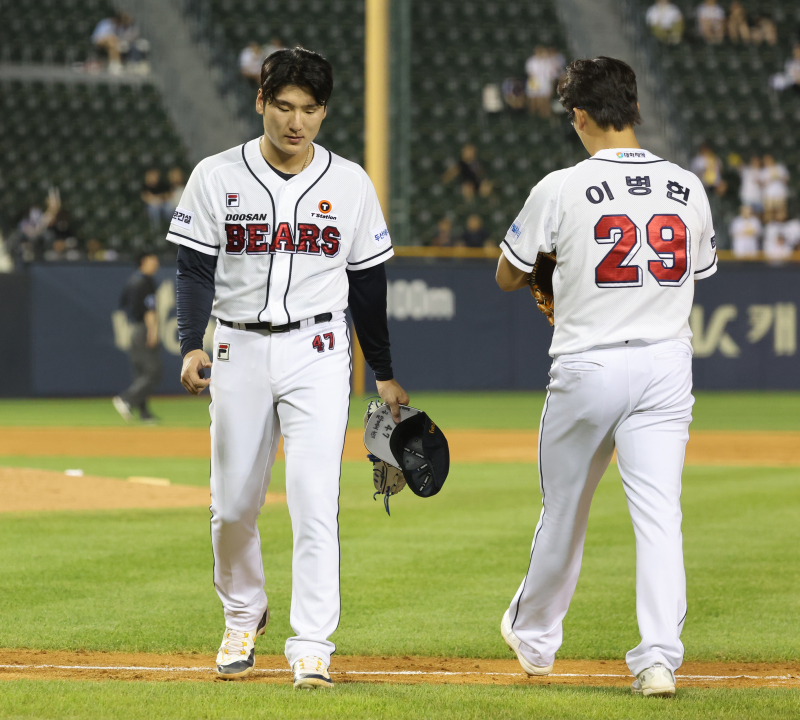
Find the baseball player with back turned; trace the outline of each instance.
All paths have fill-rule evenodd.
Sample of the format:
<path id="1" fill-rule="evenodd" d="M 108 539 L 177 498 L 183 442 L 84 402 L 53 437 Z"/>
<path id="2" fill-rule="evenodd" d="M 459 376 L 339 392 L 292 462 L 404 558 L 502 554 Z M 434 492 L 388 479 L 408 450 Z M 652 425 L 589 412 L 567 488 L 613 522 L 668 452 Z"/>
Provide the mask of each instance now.
<path id="1" fill-rule="evenodd" d="M 711 214 L 705 191 L 695 175 L 638 147 L 633 126 L 640 122 L 635 74 L 621 61 L 603 57 L 571 62 L 559 87 L 560 99 L 591 158 L 575 166 L 549 174 L 536 186 L 503 241 L 496 282 L 508 292 L 526 286 L 539 253 L 557 252 L 557 264 L 552 278 L 555 308 L 550 381 L 539 430 L 539 478 L 543 506 L 534 537 L 528 571 L 501 622 L 501 633 L 529 675 L 548 675 L 562 641 L 562 624 L 577 584 L 591 500 L 615 450 L 635 534 L 637 614 L 641 643 L 627 654 L 626 661 L 634 676 L 633 693 L 671 697 L 675 692 L 674 671 L 681 665 L 684 651 L 680 638 L 687 611 L 681 528 L 681 477 L 693 402 L 691 333 L 688 322 L 696 281 L 714 274 L 717 262 Z"/>
<path id="2" fill-rule="evenodd" d="M 399 404 L 408 404 L 410 398 L 393 378 L 386 311 L 386 277 L 383 263 L 393 255 L 392 244 L 373 185 L 362 168 L 313 143 L 326 113 L 333 86 L 332 67 L 321 55 L 299 48 L 274 52 L 264 61 L 255 109 L 263 118 L 264 136 L 204 160 L 193 171 L 170 226 L 168 239 L 178 244 L 177 315 L 183 357 L 182 384 L 193 395 L 211 385 L 211 525 L 215 585 L 224 609 L 226 627 L 217 659 L 217 674 L 222 679 L 245 677 L 255 664 L 254 641 L 265 631 L 269 613 L 257 520 L 267 490 L 281 435 L 285 439 L 286 491 L 293 533 L 291 625 L 295 633 L 284 648 L 297 688 L 331 687 L 328 665 L 335 646 L 329 639 L 340 617 L 338 513 L 339 482 L 350 394 L 350 340 L 344 311 L 348 304 L 366 359 L 375 373 L 378 392 L 399 421 Z M 211 380 L 203 376 L 212 363 L 201 347 L 212 305 L 216 322 Z"/>

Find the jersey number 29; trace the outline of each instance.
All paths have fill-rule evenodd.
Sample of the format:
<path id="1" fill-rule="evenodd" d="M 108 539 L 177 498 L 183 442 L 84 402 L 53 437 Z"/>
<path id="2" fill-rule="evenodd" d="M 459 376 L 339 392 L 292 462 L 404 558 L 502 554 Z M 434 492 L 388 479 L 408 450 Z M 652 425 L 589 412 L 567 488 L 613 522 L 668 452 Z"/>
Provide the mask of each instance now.
<path id="1" fill-rule="evenodd" d="M 595 269 L 596 286 L 606 288 L 641 287 L 643 283 L 642 268 L 632 262 L 641 245 L 641 231 L 627 215 L 605 215 L 599 220 L 594 229 L 595 240 L 600 244 L 612 244 L 611 249 Z M 647 242 L 660 259 L 648 261 L 648 270 L 660 286 L 680 287 L 689 275 L 689 230 L 679 216 L 673 215 L 653 215 L 646 227 Z"/>

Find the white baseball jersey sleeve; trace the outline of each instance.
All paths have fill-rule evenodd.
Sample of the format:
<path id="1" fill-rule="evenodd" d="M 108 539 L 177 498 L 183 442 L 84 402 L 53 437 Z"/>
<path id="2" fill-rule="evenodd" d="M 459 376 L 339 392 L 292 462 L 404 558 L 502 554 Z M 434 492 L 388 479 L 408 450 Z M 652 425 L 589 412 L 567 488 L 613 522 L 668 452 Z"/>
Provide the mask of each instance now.
<path id="1" fill-rule="evenodd" d="M 171 223 L 167 240 L 218 257 L 213 315 L 226 321 L 246 323 L 269 322 L 278 325 L 346 309 L 349 289 L 346 269 L 365 269 L 386 261 L 393 255 L 391 239 L 372 183 L 363 168 L 315 144 L 311 165 L 287 181 L 280 177 L 262 157 L 257 139 L 203 160 L 193 171 Z"/>
<path id="2" fill-rule="evenodd" d="M 557 251 L 557 265 L 553 278 L 555 305 L 555 328 L 549 355 L 553 357 L 633 340 L 648 342 L 692 338 L 688 320 L 694 296 L 694 282 L 716 272 L 717 257 L 711 213 L 704 187 L 695 175 L 642 149 L 613 149 L 600 152 L 575 166 L 549 174 L 534 189 L 500 246 L 511 265 L 530 273 L 539 252 Z"/>

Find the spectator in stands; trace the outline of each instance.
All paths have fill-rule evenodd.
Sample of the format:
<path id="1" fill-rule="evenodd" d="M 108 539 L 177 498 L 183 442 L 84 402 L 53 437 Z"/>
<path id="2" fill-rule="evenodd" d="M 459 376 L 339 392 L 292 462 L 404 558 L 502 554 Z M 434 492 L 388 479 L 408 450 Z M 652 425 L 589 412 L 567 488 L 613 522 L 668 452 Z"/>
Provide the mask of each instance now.
<path id="1" fill-rule="evenodd" d="M 751 35 L 744 6 L 737 0 L 731 3 L 727 24 L 727 30 L 729 39 L 734 43 L 749 43 L 751 39 Z"/>
<path id="2" fill-rule="evenodd" d="M 527 101 L 525 89 L 525 85 L 519 78 L 508 78 L 502 83 L 501 90 L 504 101 L 509 108 L 514 111 L 520 111 L 525 109 L 527 105 Z"/>
<path id="3" fill-rule="evenodd" d="M 76 261 L 81 259 L 81 253 L 78 247 L 78 241 L 72 229 L 69 212 L 62 207 L 56 214 L 50 226 L 48 241 L 49 246 L 44 255 L 44 259 L 49 262 L 58 261 Z"/>
<path id="4" fill-rule="evenodd" d="M 281 39 L 277 36 L 273 36 L 267 44 L 263 47 L 264 58 L 279 50 L 284 49 L 284 45 Z"/>
<path id="5" fill-rule="evenodd" d="M 484 226 L 481 216 L 477 214 L 470 214 L 467 219 L 466 226 L 457 245 L 473 248 L 479 248 L 484 247 L 490 243 L 489 235 Z"/>
<path id="6" fill-rule="evenodd" d="M 764 230 L 764 250 L 766 254 L 776 257 L 783 257 L 784 252 L 791 254 L 800 242 L 800 220 L 788 220 L 786 210 L 778 210 L 770 222 L 768 222 Z"/>
<path id="7" fill-rule="evenodd" d="M 723 8 L 719 6 L 717 0 L 704 0 L 702 4 L 698 6 L 696 13 L 698 20 L 700 34 L 705 41 L 710 44 L 719 44 L 724 40 L 725 30 L 725 12 Z"/>
<path id="8" fill-rule="evenodd" d="M 141 193 L 141 197 L 146 207 L 152 230 L 157 233 L 161 228 L 161 222 L 162 218 L 168 222 L 171 218 L 172 212 L 170 204 L 171 188 L 168 182 L 162 178 L 161 172 L 154 167 L 146 171 Z"/>
<path id="9" fill-rule="evenodd" d="M 776 163 L 772 155 L 765 155 L 763 159 L 763 167 L 761 173 L 761 182 L 763 190 L 763 196 L 764 218 L 765 222 L 769 222 L 776 216 L 781 214 L 785 216 L 787 209 L 788 188 L 789 174 L 785 165 Z"/>
<path id="10" fill-rule="evenodd" d="M 91 38 L 92 42 L 96 48 L 105 52 L 109 60 L 108 69 L 110 74 L 118 74 L 122 72 L 122 64 L 124 59 L 132 63 L 140 64 L 145 60 L 149 45 L 148 41 L 140 37 L 138 28 L 134 23 L 133 18 L 126 13 L 118 12 L 114 16 L 103 19 L 96 26 Z M 147 70 L 146 66 L 142 66 L 143 70 Z"/>
<path id="11" fill-rule="evenodd" d="M 51 188 L 48 193 L 45 211 L 37 206 L 30 207 L 26 215 L 22 218 L 14 232 L 9 238 L 9 249 L 17 263 L 26 264 L 43 259 L 47 242 L 52 241 L 53 235 L 51 228 L 61 207 L 60 193 L 57 188 Z"/>
<path id="12" fill-rule="evenodd" d="M 240 52 L 238 60 L 240 73 L 256 87 L 260 87 L 261 68 L 265 55 L 259 43 L 252 39 L 245 48 Z"/>
<path id="13" fill-rule="evenodd" d="M 749 164 L 740 168 L 741 181 L 740 190 L 740 200 L 742 204 L 750 207 L 754 213 L 759 214 L 763 211 L 763 197 L 761 179 L 762 168 L 760 159 L 757 155 L 753 155 L 750 160 Z"/>
<path id="14" fill-rule="evenodd" d="M 554 74 L 554 64 L 549 49 L 543 46 L 537 46 L 533 54 L 527 61 L 525 67 L 528 77 L 526 89 L 531 114 L 536 114 L 542 117 L 550 117 L 552 110 L 551 101 L 556 74 Z"/>
<path id="15" fill-rule="evenodd" d="M 772 83 L 776 90 L 781 90 L 792 88 L 800 93 L 800 44 L 794 44 L 792 52 L 792 57 L 786 61 L 784 68 L 784 72 L 778 76 L 779 79 L 773 78 Z"/>
<path id="16" fill-rule="evenodd" d="M 751 42 L 755 44 L 765 43 L 771 46 L 777 45 L 777 29 L 772 19 L 766 15 L 759 15 L 750 30 Z"/>
<path id="17" fill-rule="evenodd" d="M 698 154 L 692 159 L 690 168 L 701 180 L 706 188 L 710 189 L 714 189 L 717 194 L 721 196 L 727 191 L 727 185 L 722 176 L 722 163 L 719 158 L 708 145 L 702 144 L 698 150 Z"/>
<path id="18" fill-rule="evenodd" d="M 684 20 L 680 9 L 669 0 L 657 0 L 657 2 L 649 8 L 646 14 L 646 21 L 654 36 L 662 42 L 669 44 L 677 44 L 681 42 L 684 29 Z"/>
<path id="19" fill-rule="evenodd" d="M 9 273 L 14 271 L 14 261 L 9 251 L 8 250 L 1 231 L 0 232 L 0 273 Z"/>
<path id="20" fill-rule="evenodd" d="M 474 200 L 476 193 L 482 197 L 488 197 L 491 193 L 493 185 L 486 179 L 481 165 L 477 158 L 477 152 L 474 145 L 467 144 L 462 147 L 461 158 L 458 162 L 450 165 L 443 176 L 443 182 L 447 184 L 457 177 L 461 179 L 461 192 L 465 201 L 470 202 Z"/>
<path id="21" fill-rule="evenodd" d="M 431 245 L 435 247 L 448 247 L 453 245 L 452 231 L 453 227 L 452 222 L 447 216 L 441 218 L 437 224 L 437 234 L 431 242 Z"/>
<path id="22" fill-rule="evenodd" d="M 777 265 L 783 264 L 791 257 L 793 250 L 781 229 L 776 229 L 775 233 L 768 233 L 769 225 L 765 232 L 765 236 L 763 252 L 765 257 L 770 264 Z"/>
<path id="23" fill-rule="evenodd" d="M 184 173 L 180 167 L 173 167 L 168 173 L 167 178 L 170 185 L 170 197 L 168 201 L 170 219 L 173 212 L 178 206 L 185 187 Z"/>
<path id="24" fill-rule="evenodd" d="M 743 205 L 738 216 L 731 222 L 730 233 L 732 240 L 732 251 L 735 257 L 740 258 L 755 257 L 759 251 L 759 245 L 758 241 L 762 231 L 762 226 L 760 221 L 754 214 L 750 205 Z"/>

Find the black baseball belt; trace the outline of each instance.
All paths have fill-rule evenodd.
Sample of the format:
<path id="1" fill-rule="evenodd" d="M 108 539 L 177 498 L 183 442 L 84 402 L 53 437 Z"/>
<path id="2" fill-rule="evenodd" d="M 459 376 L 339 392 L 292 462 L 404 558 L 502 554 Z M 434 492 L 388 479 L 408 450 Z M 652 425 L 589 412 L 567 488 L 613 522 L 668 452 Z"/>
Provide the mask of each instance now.
<path id="1" fill-rule="evenodd" d="M 231 328 L 243 330 L 253 330 L 266 331 L 270 333 L 283 333 L 287 332 L 314 324 L 324 323 L 332 320 L 333 314 L 329 312 L 317 315 L 313 318 L 313 322 L 305 320 L 296 321 L 281 325 L 274 325 L 268 322 L 250 323 L 244 323 L 230 322 L 219 318 L 220 323 Z"/>

